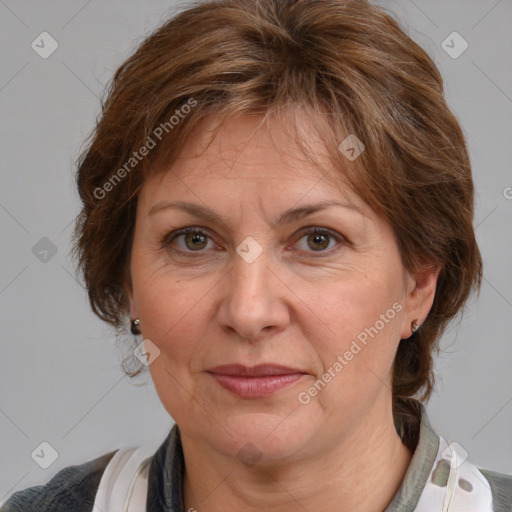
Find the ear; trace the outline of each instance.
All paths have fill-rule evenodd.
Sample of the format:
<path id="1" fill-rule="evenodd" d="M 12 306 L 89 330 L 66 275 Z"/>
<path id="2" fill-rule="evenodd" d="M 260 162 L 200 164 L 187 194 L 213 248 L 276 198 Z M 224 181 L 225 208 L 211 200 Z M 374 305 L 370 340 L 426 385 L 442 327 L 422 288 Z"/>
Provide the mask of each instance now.
<path id="1" fill-rule="evenodd" d="M 413 275 L 407 273 L 407 291 L 405 307 L 401 332 L 401 339 L 408 339 L 412 334 L 411 324 L 414 322 L 419 326 L 425 321 L 432 306 L 434 300 L 440 267 L 428 266 L 420 269 Z"/>

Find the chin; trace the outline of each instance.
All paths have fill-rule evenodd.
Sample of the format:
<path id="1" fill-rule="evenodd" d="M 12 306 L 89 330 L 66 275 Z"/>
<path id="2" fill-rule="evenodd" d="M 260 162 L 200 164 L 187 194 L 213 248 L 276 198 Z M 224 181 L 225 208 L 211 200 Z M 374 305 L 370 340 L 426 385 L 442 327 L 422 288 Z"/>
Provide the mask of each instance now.
<path id="1" fill-rule="evenodd" d="M 267 413 L 249 413 L 232 415 L 225 419 L 222 426 L 217 425 L 216 432 L 216 441 L 212 440 L 212 430 L 202 432 L 202 436 L 206 436 L 210 444 L 216 444 L 218 450 L 223 452 L 228 456 L 237 458 L 249 466 L 256 464 L 263 465 L 298 458 L 299 454 L 304 451 L 310 441 L 314 438 L 319 426 L 312 419 L 310 414 L 296 412 L 288 416 L 284 413 L 277 414 Z"/>

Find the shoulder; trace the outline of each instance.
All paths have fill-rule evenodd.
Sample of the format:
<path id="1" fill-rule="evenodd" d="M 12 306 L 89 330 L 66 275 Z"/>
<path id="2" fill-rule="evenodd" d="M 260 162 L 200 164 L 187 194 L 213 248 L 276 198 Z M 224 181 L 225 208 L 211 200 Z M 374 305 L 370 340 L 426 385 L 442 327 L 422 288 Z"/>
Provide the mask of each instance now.
<path id="1" fill-rule="evenodd" d="M 482 512 L 512 512 L 512 476 L 488 470 L 482 469 L 468 458 L 468 454 L 458 443 L 454 442 L 449 444 L 443 436 L 439 434 L 439 447 L 437 455 L 424 491 L 427 501 L 437 500 L 438 507 L 447 507 L 446 510 L 468 510 Z"/>
<path id="2" fill-rule="evenodd" d="M 32 487 L 14 493 L 1 508 L 0 512 L 67 512 L 71 510 L 75 512 L 91 512 L 94 503 L 95 497 L 103 472 L 117 450 L 116 450 L 79 465 L 68 466 L 60 471 L 46 484 Z"/>
<path id="3" fill-rule="evenodd" d="M 437 511 L 512 512 L 512 476 L 484 469 L 471 461 L 463 447 L 456 442 L 449 443 L 443 436 L 435 431 L 430 424 L 424 407 L 422 405 L 418 441 L 412 459 L 401 486 L 386 512 L 411 511 Z"/>
<path id="4" fill-rule="evenodd" d="M 493 496 L 496 511 L 512 512 L 512 475 L 509 475 L 488 470 L 479 468 L 479 472 L 484 476 L 488 483 Z"/>

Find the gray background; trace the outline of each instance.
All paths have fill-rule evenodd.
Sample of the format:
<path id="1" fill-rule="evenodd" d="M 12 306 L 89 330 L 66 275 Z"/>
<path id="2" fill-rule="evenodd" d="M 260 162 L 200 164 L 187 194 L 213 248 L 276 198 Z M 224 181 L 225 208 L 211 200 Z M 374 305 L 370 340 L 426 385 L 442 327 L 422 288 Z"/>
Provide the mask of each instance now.
<path id="1" fill-rule="evenodd" d="M 0 278 L 1 344 L 0 401 L 0 502 L 16 490 L 48 481 L 60 468 L 83 462 L 123 446 L 149 444 L 158 447 L 173 423 L 160 403 L 147 372 L 131 383 L 121 371 L 120 362 L 127 349 L 115 343 L 112 331 L 90 313 L 85 290 L 75 276 L 69 253 L 72 222 L 80 207 L 74 187 L 74 160 L 99 111 L 99 98 L 114 70 L 130 53 L 136 43 L 179 5 L 171 1 L 52 1 L 0 0 L 1 75 L 0 80 L 2 167 L 0 197 L 1 253 Z M 437 362 L 438 388 L 428 406 L 432 424 L 450 441 L 457 440 L 479 465 L 512 474 L 512 337 L 509 324 L 512 313 L 512 145 L 512 0 L 403 1 L 382 1 L 407 28 L 409 34 L 435 59 L 445 79 L 447 97 L 468 138 L 477 186 L 476 231 L 484 259 L 485 277 L 480 297 L 471 299 L 462 322 L 455 323 L 443 338 L 443 351 Z M 48 59 L 42 59 L 30 46 L 42 31 L 48 31 L 60 46 Z M 440 43 L 455 30 L 470 44 L 467 50 L 455 60 L 446 53 Z M 40 468 L 30 455 L 45 440 L 58 452 L 58 457 L 48 469 Z M 47 236 L 58 252 L 41 253 L 49 243 L 42 238 Z"/>

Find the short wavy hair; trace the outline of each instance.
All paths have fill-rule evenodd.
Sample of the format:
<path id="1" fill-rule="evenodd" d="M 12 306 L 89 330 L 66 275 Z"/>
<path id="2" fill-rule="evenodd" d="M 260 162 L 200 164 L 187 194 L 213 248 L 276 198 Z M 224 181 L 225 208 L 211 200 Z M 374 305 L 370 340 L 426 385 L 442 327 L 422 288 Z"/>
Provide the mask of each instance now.
<path id="1" fill-rule="evenodd" d="M 482 277 L 482 263 L 473 228 L 474 188 L 464 134 L 445 101 L 442 78 L 432 59 L 415 43 L 385 10 L 360 0 L 208 0 L 195 2 L 156 29 L 117 70 L 102 102 L 102 112 L 78 162 L 77 185 L 83 207 L 75 225 L 73 249 L 94 313 L 121 332 L 127 325 L 130 256 L 138 194 L 148 174 L 169 169 L 187 140 L 205 118 L 218 119 L 220 123 L 242 115 L 258 114 L 294 116 L 299 110 L 310 111 L 311 126 L 318 130 L 339 179 L 347 182 L 377 214 L 382 214 L 392 226 L 405 270 L 413 274 L 427 264 L 441 268 L 433 305 L 420 330 L 399 344 L 393 371 L 393 410 L 397 425 L 406 416 L 404 404 L 411 403 L 411 396 L 427 400 L 434 384 L 433 353 L 448 322 L 462 309 L 473 288 L 479 289 Z M 338 148 L 349 133 L 364 142 L 364 152 L 351 163 Z M 297 143 L 305 139 L 297 130 Z"/>

